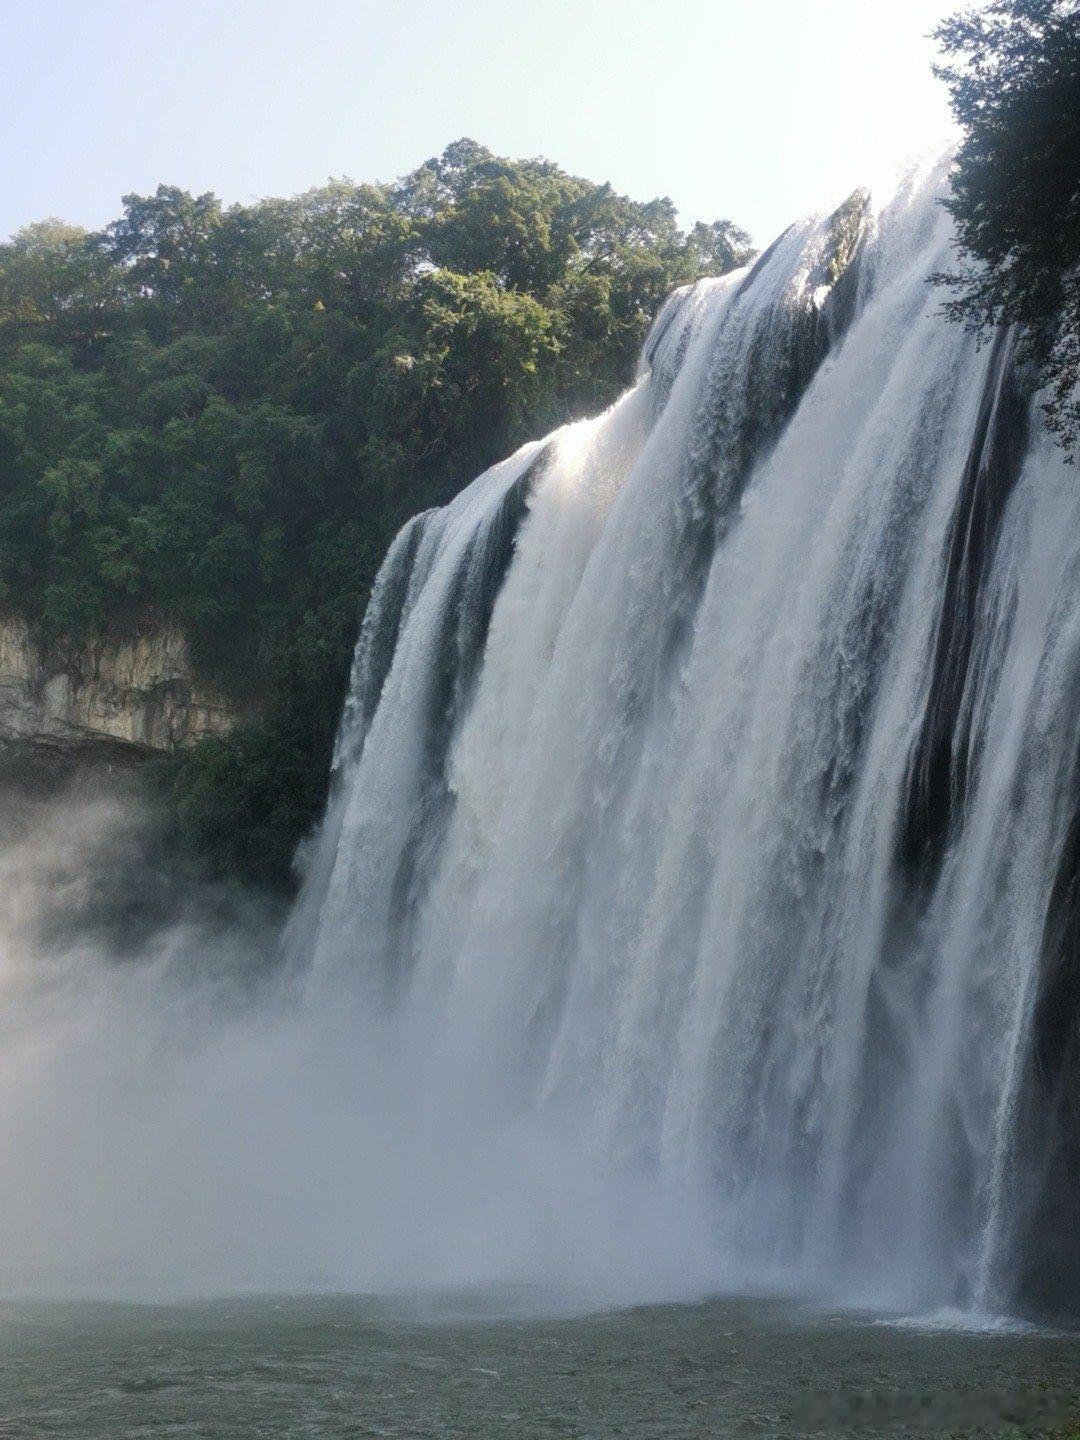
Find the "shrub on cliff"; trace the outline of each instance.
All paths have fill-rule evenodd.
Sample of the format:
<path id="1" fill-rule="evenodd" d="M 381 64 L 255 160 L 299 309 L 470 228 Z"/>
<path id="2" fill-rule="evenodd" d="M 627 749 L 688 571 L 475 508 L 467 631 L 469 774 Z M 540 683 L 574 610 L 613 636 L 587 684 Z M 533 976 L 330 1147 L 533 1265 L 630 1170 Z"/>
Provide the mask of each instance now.
<path id="1" fill-rule="evenodd" d="M 934 32 L 946 59 L 936 70 L 948 85 L 954 114 L 964 130 L 947 206 L 955 218 L 962 255 L 954 272 L 937 278 L 953 288 L 945 308 L 955 318 L 980 330 L 1014 322 L 1024 327 L 1026 351 L 1047 390 L 1045 405 L 1049 426 L 1072 452 L 1080 441 L 1080 25 L 1080 0 L 993 0 L 985 8 L 952 16 Z"/>

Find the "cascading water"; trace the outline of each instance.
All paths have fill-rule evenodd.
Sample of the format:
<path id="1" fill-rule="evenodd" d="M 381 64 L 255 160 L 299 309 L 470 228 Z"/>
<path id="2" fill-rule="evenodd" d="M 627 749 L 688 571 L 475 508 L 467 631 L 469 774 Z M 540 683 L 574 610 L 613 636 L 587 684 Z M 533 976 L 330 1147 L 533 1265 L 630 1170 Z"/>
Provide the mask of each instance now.
<path id="1" fill-rule="evenodd" d="M 356 984 L 385 1012 L 433 1104 L 543 1117 L 608 1175 L 699 1198 L 731 1274 L 883 1305 L 997 1307 L 1023 1287 L 1022 1117 L 1034 1102 L 1033 1035 L 1053 925 L 1075 810 L 1080 720 L 1080 489 L 1029 415 L 1006 334 L 985 347 L 942 319 L 928 277 L 950 263 L 943 164 L 910 178 L 879 212 L 859 193 L 834 215 L 791 227 L 751 270 L 678 291 L 655 323 L 637 384 L 603 417 L 565 429 L 487 472 L 448 507 L 410 522 L 383 566 L 363 629 L 328 817 L 313 850 L 289 945 L 313 962 L 313 985 Z"/>

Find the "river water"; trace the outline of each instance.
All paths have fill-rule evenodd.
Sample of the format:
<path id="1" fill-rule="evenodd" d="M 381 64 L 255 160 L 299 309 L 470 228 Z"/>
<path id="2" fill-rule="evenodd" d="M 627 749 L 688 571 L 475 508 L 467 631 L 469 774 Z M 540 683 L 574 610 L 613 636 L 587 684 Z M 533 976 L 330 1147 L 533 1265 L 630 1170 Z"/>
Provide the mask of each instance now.
<path id="1" fill-rule="evenodd" d="M 332 1437 L 665 1437 L 1010 1433 L 1040 1433 L 1074 1413 L 1080 1393 L 1080 1334 L 1019 1328 L 982 1331 L 924 1322 L 918 1326 L 808 1310 L 778 1300 L 723 1299 L 586 1314 L 570 1313 L 551 1295 L 471 1292 L 431 1298 L 272 1297 L 167 1305 L 31 1302 L 0 1305 L 0 1437 L 10 1440 L 55 1436 L 94 1440 L 183 1435 L 248 1440 L 305 1436 Z"/>

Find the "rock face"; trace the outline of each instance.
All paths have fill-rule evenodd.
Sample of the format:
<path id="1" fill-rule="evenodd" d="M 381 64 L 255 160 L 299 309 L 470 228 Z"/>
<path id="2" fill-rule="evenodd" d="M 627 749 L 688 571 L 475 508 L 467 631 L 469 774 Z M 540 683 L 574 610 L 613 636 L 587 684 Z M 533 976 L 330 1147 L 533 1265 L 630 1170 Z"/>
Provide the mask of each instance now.
<path id="1" fill-rule="evenodd" d="M 239 716 L 234 704 L 193 677 L 185 637 L 176 627 L 148 625 L 129 634 L 103 635 L 82 643 L 43 650 L 26 621 L 12 615 L 0 617 L 0 746 L 19 743 L 70 752 L 106 749 L 136 758 L 143 755 L 166 752 L 232 728 Z"/>

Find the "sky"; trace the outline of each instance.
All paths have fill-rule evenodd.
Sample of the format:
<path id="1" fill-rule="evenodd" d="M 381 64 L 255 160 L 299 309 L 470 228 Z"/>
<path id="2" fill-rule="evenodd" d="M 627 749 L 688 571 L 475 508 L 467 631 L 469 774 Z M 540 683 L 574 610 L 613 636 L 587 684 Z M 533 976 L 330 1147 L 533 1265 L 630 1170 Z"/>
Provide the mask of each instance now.
<path id="1" fill-rule="evenodd" d="M 123 194 L 170 183 L 232 201 L 296 193 L 335 176 L 389 181 L 465 134 L 506 156 L 545 155 L 575 173 L 605 181 L 638 199 L 669 194 L 685 223 L 728 216 L 765 244 L 795 216 L 838 202 L 858 184 L 878 182 L 907 155 L 947 144 L 951 131 L 943 87 L 930 74 L 934 48 L 926 33 L 961 0 L 441 0 L 34 0 L 0 0 L 4 52 L 0 112 L 0 237 L 49 214 L 94 228 L 117 216 Z"/>

